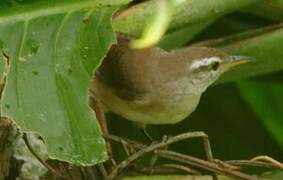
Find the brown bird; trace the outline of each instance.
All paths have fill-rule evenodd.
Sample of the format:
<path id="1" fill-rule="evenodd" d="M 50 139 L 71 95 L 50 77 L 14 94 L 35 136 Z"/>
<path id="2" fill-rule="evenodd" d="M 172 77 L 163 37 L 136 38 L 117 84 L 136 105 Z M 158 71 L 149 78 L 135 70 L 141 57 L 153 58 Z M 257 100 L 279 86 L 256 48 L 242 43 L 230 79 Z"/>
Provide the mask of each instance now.
<path id="1" fill-rule="evenodd" d="M 157 47 L 139 50 L 132 49 L 128 46 L 129 40 L 124 37 L 119 37 L 117 45 L 113 45 L 101 65 L 97 70 L 92 84 L 91 91 L 95 99 L 103 104 L 106 109 L 120 115 L 129 120 L 144 124 L 174 124 L 184 119 L 193 112 L 196 108 L 203 92 L 225 72 L 237 65 L 250 61 L 250 58 L 238 56 L 231 56 L 218 49 L 205 47 L 187 47 L 175 50 L 169 52 Z"/>

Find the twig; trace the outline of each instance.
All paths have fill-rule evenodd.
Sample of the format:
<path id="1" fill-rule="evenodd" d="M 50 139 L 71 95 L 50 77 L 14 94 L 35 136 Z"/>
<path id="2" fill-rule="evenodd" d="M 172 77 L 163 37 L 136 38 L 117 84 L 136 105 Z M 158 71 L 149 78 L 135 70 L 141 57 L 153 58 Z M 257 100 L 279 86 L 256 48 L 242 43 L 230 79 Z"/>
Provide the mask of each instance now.
<path id="1" fill-rule="evenodd" d="M 2 154 L 6 148 L 9 141 L 9 139 L 8 139 L 11 134 L 12 128 L 12 120 L 10 118 L 6 117 L 2 116 L 4 117 L 0 117 L 0 153 Z"/>
<path id="2" fill-rule="evenodd" d="M 96 116 L 98 120 L 100 126 L 102 130 L 103 134 L 109 134 L 106 121 L 105 114 L 103 106 L 101 102 L 95 99 L 93 99 L 94 103 L 94 110 L 96 114 Z"/>
<path id="3" fill-rule="evenodd" d="M 5 62 L 4 70 L 1 78 L 0 85 L 0 100 L 2 99 L 3 93 L 5 89 L 7 79 L 10 69 L 10 57 L 7 53 L 3 52 L 2 51 L 2 55 Z M 0 116 L 2 116 L 2 113 L 0 108 Z"/>
<path id="4" fill-rule="evenodd" d="M 250 160 L 256 162 L 260 162 L 264 161 L 262 162 L 267 162 L 280 169 L 283 170 L 283 164 L 280 162 L 270 157 L 266 156 L 258 156 Z"/>
<path id="5" fill-rule="evenodd" d="M 37 160 L 51 172 L 57 176 L 60 177 L 64 178 L 66 177 L 60 174 L 52 167 L 47 163 L 34 151 L 32 146 L 31 145 L 29 141 L 26 133 L 23 133 L 23 139 L 25 143 L 29 150 Z"/>
<path id="6" fill-rule="evenodd" d="M 98 100 L 93 98 L 94 108 L 95 113 L 100 126 L 102 131 L 102 134 L 109 134 L 107 125 L 107 121 L 106 120 L 104 108 L 102 103 Z M 113 154 L 111 145 L 112 144 L 107 141 L 106 140 L 106 144 L 107 154 L 110 160 L 112 161 L 107 161 L 105 162 L 105 166 L 107 173 L 112 170 L 113 166 L 112 165 L 114 160 L 113 158 Z M 113 163 L 116 164 L 116 162 Z"/>
<path id="7" fill-rule="evenodd" d="M 218 159 L 214 159 L 213 162 L 219 166 L 223 166 L 221 167 L 232 170 L 237 170 L 242 169 L 240 167 L 236 166 L 220 160 Z"/>
<path id="8" fill-rule="evenodd" d="M 131 144 L 131 146 L 137 149 L 142 149 L 146 147 L 147 147 L 147 146 L 139 142 L 132 140 L 122 137 L 120 137 L 110 134 L 104 134 L 103 136 L 106 140 L 110 140 L 118 143 L 123 144 L 123 142 L 129 142 L 127 143 Z"/>
<path id="9" fill-rule="evenodd" d="M 213 161 L 205 161 L 200 159 L 185 155 L 182 155 L 191 158 L 195 158 L 192 160 L 196 160 L 196 162 L 192 161 L 190 165 L 201 168 L 201 169 L 208 170 L 206 169 L 210 167 L 206 167 L 207 163 L 211 163 L 208 165 L 212 165 L 214 169 L 216 166 L 216 170 L 220 170 L 225 172 L 240 173 L 241 175 L 248 176 L 248 178 L 252 178 L 255 179 L 255 177 L 250 176 L 246 174 L 236 171 L 244 167 L 241 166 L 251 166 L 256 167 L 271 168 L 282 169 L 282 163 L 279 162 L 269 157 L 265 156 L 259 156 L 250 160 L 236 160 L 224 161 L 213 159 Z M 125 141 L 128 146 L 131 146 L 137 150 L 140 150 L 145 148 L 149 148 L 151 146 L 147 146 L 139 142 L 131 140 L 126 138 L 122 138 L 114 135 L 104 135 L 107 141 L 108 140 L 109 140 L 120 143 L 124 142 L 125 145 Z M 175 172 L 177 171 L 172 171 L 173 166 L 170 170 L 170 172 L 168 172 L 168 168 L 166 171 L 166 165 L 162 166 L 162 165 L 154 168 L 154 172 L 157 173 L 161 172 L 165 173 Z M 144 169 L 138 169 L 138 172 L 144 173 L 145 172 L 152 172 L 152 170 L 148 170 L 147 168 L 142 168 Z M 124 167 L 126 167 L 130 164 L 124 164 Z M 156 150 L 152 150 L 156 153 L 158 151 Z M 213 172 L 217 172 L 219 171 L 215 171 L 213 168 Z M 182 140 L 187 138 L 185 138 L 183 136 Z M 163 146 L 162 147 L 168 146 L 167 145 L 167 144 Z M 160 143 L 156 144 L 154 145 L 159 145 Z M 166 143 L 165 142 L 160 142 L 162 143 Z M 139 155 L 142 156 L 143 154 Z M 183 133 L 182 136 L 184 135 Z M 261 162 L 264 161 L 266 162 Z M 187 166 L 182 166 L 185 167 Z"/>
<path id="10" fill-rule="evenodd" d="M 181 171 L 183 171 L 190 174 L 197 175 L 201 175 L 201 174 L 200 172 L 189 167 L 178 164 L 164 164 L 159 167 L 164 168 L 168 168 L 175 169 Z"/>
<path id="11" fill-rule="evenodd" d="M 146 174 L 152 173 L 152 170 L 154 174 L 180 174 L 178 173 L 183 172 L 188 174 L 197 175 L 201 175 L 202 173 L 196 170 L 189 167 L 178 164 L 164 164 L 162 165 L 156 166 L 152 168 L 146 167 L 139 167 L 135 168 L 135 171 L 139 173 Z"/>
<path id="12" fill-rule="evenodd" d="M 189 133 L 184 133 L 167 139 L 166 141 L 158 143 L 159 144 L 153 144 L 149 146 L 143 148 L 134 154 L 130 156 L 115 167 L 111 173 L 109 174 L 108 179 L 114 179 L 118 175 L 120 171 L 128 166 L 133 162 L 139 158 L 147 153 L 154 151 L 154 150 L 162 148 L 174 143 L 187 139 L 201 137 L 206 137 L 207 135 L 202 132 L 187 132 Z M 207 154 L 211 153 L 212 155 L 211 151 L 209 151 Z M 209 147 L 208 150 L 211 150 L 209 145 Z"/>
<path id="13" fill-rule="evenodd" d="M 224 161 L 227 163 L 234 166 L 238 166 L 240 168 L 244 167 L 242 166 L 253 167 L 257 167 L 268 168 L 281 169 L 277 167 L 279 166 L 275 166 L 272 164 L 264 162 L 260 162 L 248 160 L 230 160 L 228 161 Z"/>
<path id="14" fill-rule="evenodd" d="M 105 115 L 104 109 L 103 106 L 100 101 L 96 100 L 97 99 L 92 99 L 94 104 L 94 110 L 98 121 L 101 128 L 103 134 L 109 134 L 106 120 Z M 111 157 L 113 156 L 111 145 L 110 143 L 106 142 L 107 150 L 108 155 Z"/>
<path id="15" fill-rule="evenodd" d="M 108 174 L 105 168 L 103 163 L 99 164 L 98 163 L 98 167 L 99 171 L 101 174 L 104 180 L 105 179 L 106 179 L 108 175 Z"/>
<path id="16" fill-rule="evenodd" d="M 218 166 L 214 163 L 207 161 L 206 161 L 193 157 L 171 151 L 165 150 L 155 150 L 154 152 L 161 157 L 172 160 L 180 162 L 196 167 L 212 172 L 216 172 L 216 173 L 224 175 L 241 179 L 246 180 L 256 180 L 257 178 L 241 172 L 224 168 L 222 168 Z"/>
<path id="17" fill-rule="evenodd" d="M 69 180 L 74 180 L 74 179 L 70 171 L 69 166 L 68 164 L 64 163 L 59 163 L 62 165 L 60 167 L 63 169 L 66 175 L 65 178 Z"/>

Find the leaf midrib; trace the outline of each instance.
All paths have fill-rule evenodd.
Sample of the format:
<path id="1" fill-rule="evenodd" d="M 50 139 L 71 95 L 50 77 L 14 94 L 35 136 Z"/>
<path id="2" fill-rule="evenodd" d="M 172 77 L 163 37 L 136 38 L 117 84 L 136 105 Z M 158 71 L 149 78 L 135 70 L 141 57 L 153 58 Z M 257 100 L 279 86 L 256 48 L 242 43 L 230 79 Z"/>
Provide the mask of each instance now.
<path id="1" fill-rule="evenodd" d="M 56 65 L 58 62 L 58 57 L 57 52 L 58 48 L 57 46 L 59 42 L 59 38 L 62 32 L 62 30 L 64 27 L 64 26 L 73 12 L 71 11 L 70 11 L 64 16 L 59 26 L 55 36 L 54 47 L 53 53 L 55 58 L 53 58 L 53 65 L 54 75 L 56 86 L 56 94 L 60 102 L 60 106 L 61 105 L 64 107 L 66 107 L 64 112 L 67 117 L 68 117 L 69 123 L 70 136 L 73 142 L 76 152 L 81 152 L 85 158 L 86 154 L 78 145 L 75 136 L 78 134 L 74 133 L 74 128 L 72 124 L 72 117 L 70 117 L 70 115 L 68 105 L 63 98 L 64 94 L 60 88 L 59 89 L 60 85 L 59 78 L 60 80 L 60 74 L 57 70 Z M 86 15 L 89 11 L 86 13 L 85 13 Z M 77 129 L 79 127 L 78 125 Z M 78 138 L 81 139 L 81 137 Z"/>

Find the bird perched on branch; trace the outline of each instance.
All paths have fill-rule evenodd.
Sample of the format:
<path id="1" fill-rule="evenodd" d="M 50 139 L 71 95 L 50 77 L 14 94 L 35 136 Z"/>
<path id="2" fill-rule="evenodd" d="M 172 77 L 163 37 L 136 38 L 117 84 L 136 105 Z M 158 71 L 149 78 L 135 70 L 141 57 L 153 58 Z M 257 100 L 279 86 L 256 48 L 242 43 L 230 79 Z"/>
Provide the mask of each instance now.
<path id="1" fill-rule="evenodd" d="M 213 83 L 225 72 L 233 67 L 243 63 L 249 62 L 250 58 L 239 56 L 231 56 L 218 49 L 205 47 L 187 47 L 170 51 L 166 51 L 157 47 L 137 50 L 129 47 L 129 39 L 124 37 L 118 36 L 118 43 L 111 48 L 101 65 L 97 70 L 92 84 L 91 91 L 95 99 L 103 104 L 106 110 L 116 113 L 129 120 L 144 124 L 173 124 L 183 120 L 195 110 L 199 102 L 201 96 L 209 86 Z"/>

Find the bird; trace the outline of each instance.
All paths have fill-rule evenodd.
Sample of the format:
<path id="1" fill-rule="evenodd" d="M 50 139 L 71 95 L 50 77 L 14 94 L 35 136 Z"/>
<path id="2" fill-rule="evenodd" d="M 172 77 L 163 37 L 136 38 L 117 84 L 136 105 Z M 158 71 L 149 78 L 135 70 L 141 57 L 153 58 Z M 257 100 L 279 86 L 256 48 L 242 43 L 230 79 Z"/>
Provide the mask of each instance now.
<path id="1" fill-rule="evenodd" d="M 101 103 L 106 111 L 110 111 L 136 123 L 143 127 L 148 124 L 174 124 L 183 120 L 191 114 L 197 107 L 201 97 L 208 87 L 212 84 L 224 73 L 234 67 L 244 63 L 250 62 L 251 58 L 243 56 L 236 56 L 228 54 L 219 49 L 208 47 L 189 46 L 169 51 L 163 49 L 156 46 L 144 49 L 133 49 L 129 46 L 130 38 L 123 36 L 117 36 L 117 43 L 112 46 L 96 71 L 95 76 L 91 84 L 90 91 L 93 98 Z"/>

